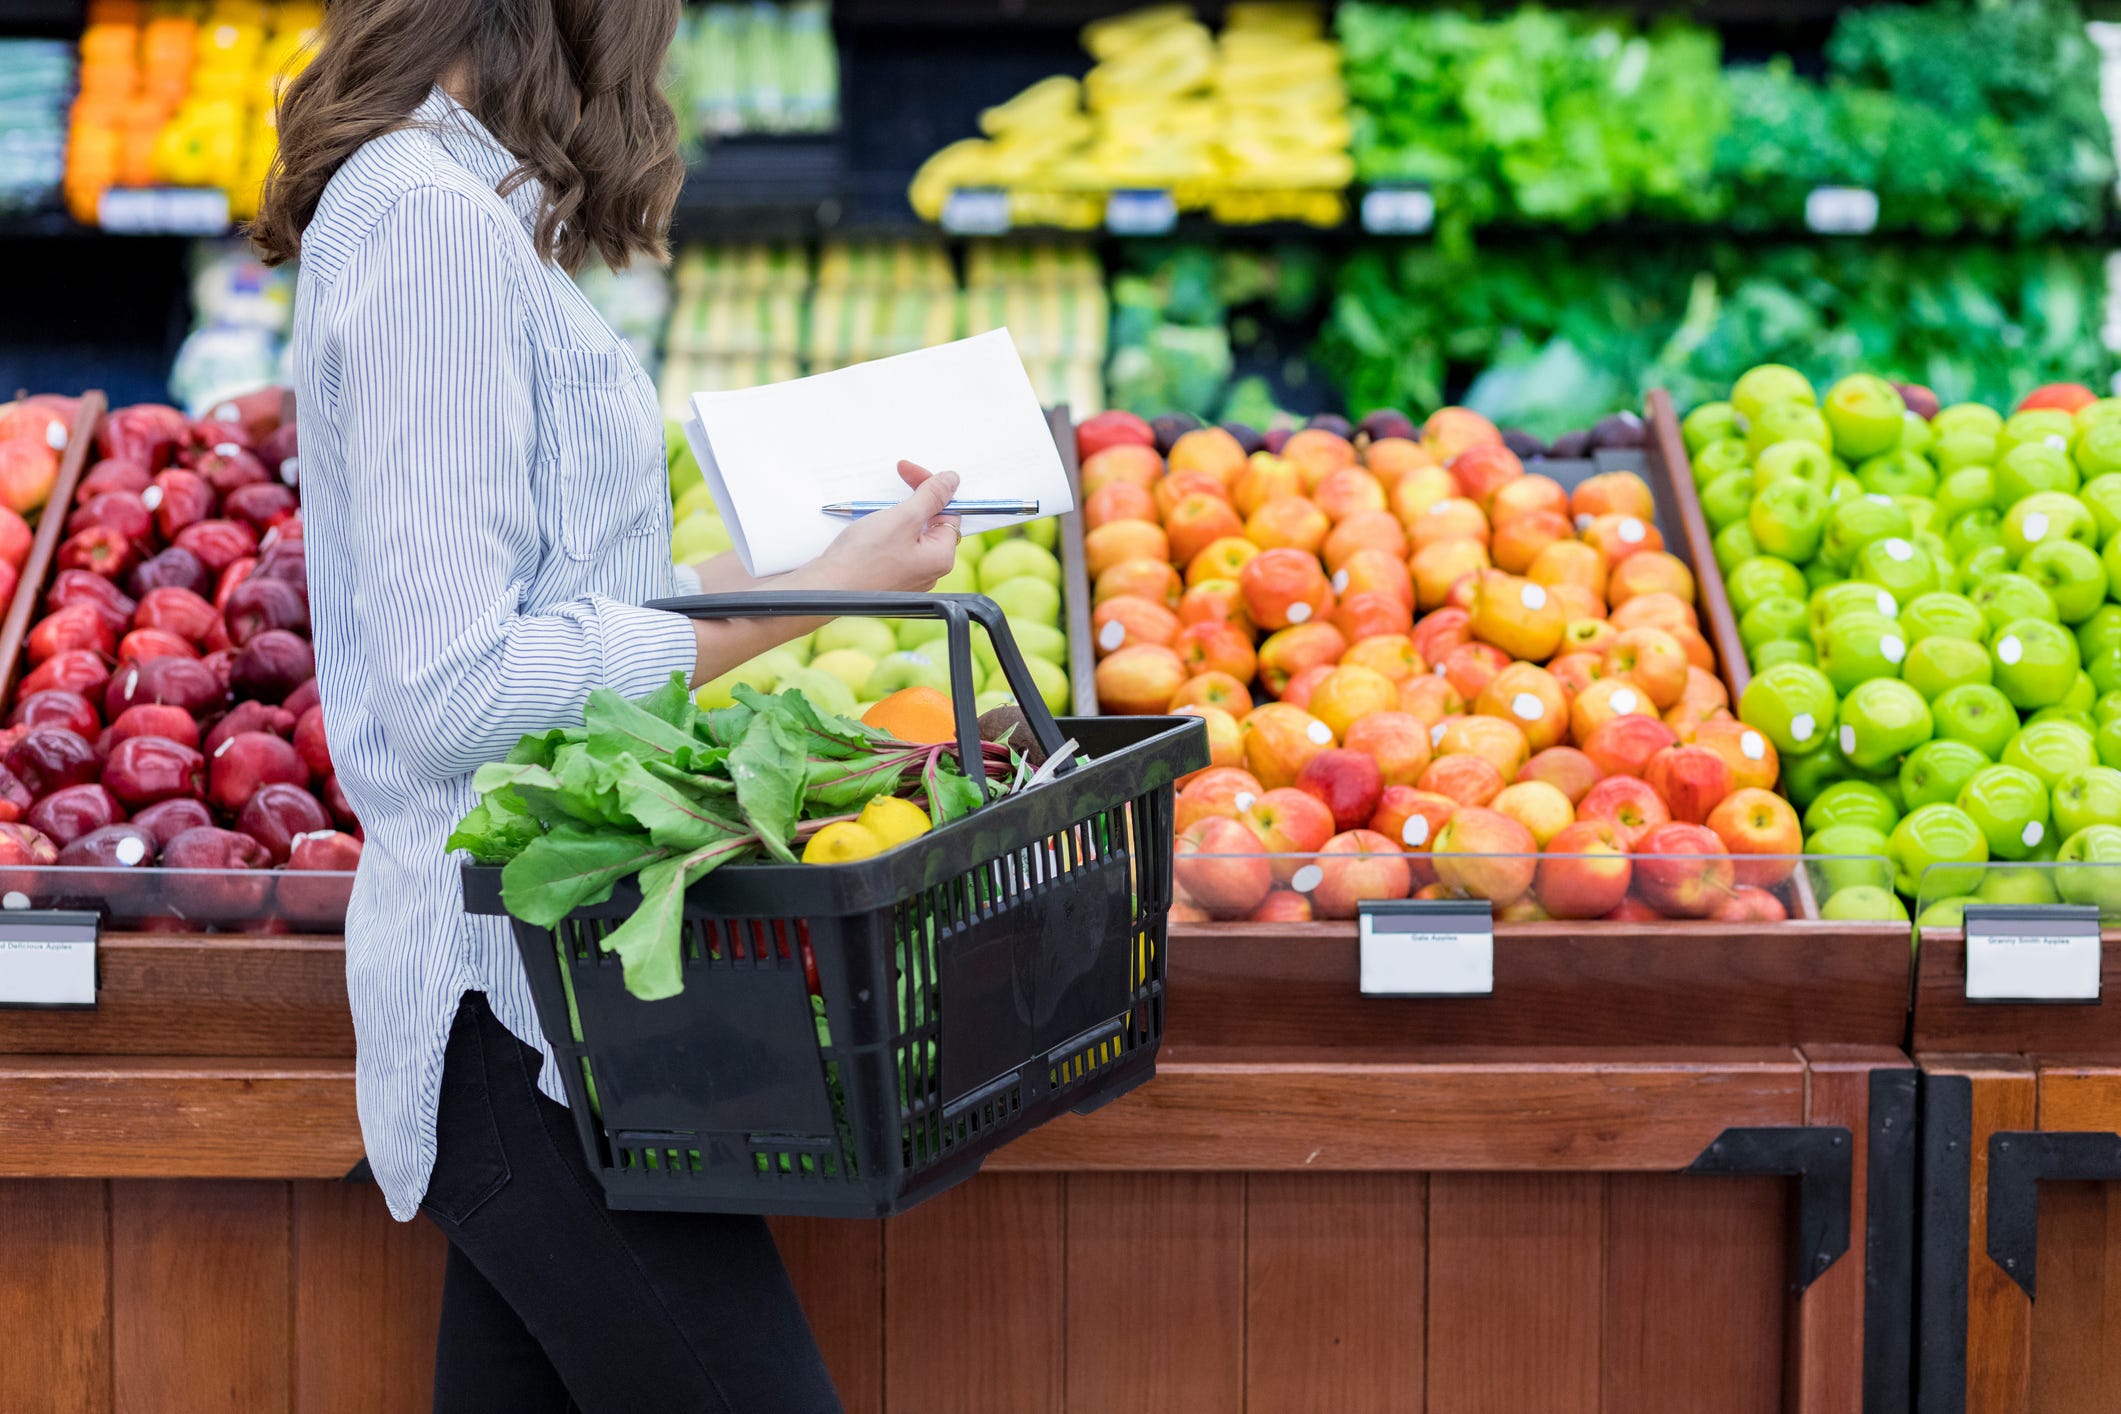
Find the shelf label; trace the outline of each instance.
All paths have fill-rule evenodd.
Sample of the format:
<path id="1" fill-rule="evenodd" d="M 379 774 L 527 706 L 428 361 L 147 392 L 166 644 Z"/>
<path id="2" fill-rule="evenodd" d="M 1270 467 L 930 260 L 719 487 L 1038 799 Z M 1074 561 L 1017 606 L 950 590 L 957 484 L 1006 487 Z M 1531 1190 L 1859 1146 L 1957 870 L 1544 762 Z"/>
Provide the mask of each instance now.
<path id="1" fill-rule="evenodd" d="M 1108 195 L 1106 210 L 1106 227 L 1112 234 L 1122 236 L 1157 236 L 1167 234 L 1175 228 L 1178 216 L 1175 200 L 1169 191 L 1158 189 L 1116 189 Z"/>
<path id="2" fill-rule="evenodd" d="M 1486 901 L 1372 900 L 1358 903 L 1361 994 L 1376 997 L 1481 997 L 1493 995 L 1493 909 Z"/>
<path id="3" fill-rule="evenodd" d="M 211 236 L 223 234 L 230 228 L 231 218 L 227 193 L 215 188 L 110 188 L 101 194 L 98 204 L 98 223 L 104 230 L 122 234 Z"/>
<path id="4" fill-rule="evenodd" d="M 1807 229 L 1818 234 L 1841 235 L 1864 235 L 1876 230 L 1879 212 L 1879 199 L 1875 192 L 1865 188 L 1825 186 L 1811 189 L 1806 198 L 1805 217 Z"/>
<path id="5" fill-rule="evenodd" d="M 1364 193 L 1360 206 L 1360 223 L 1366 233 L 1382 235 L 1425 235 L 1434 227 L 1435 201 L 1429 189 L 1422 185 L 1373 187 Z"/>
<path id="6" fill-rule="evenodd" d="M 941 229 L 951 234 L 974 236 L 1003 235 L 1011 229 L 1010 203 L 1007 191 L 997 187 L 955 188 L 946 199 L 940 218 Z"/>
<path id="7" fill-rule="evenodd" d="M 47 1008 L 93 1008 L 96 1004 L 97 956 L 100 916 L 93 912 L 16 909 L 13 902 L 20 895 L 9 894 L 7 911 L 0 913 L 0 1006 Z"/>
<path id="8" fill-rule="evenodd" d="M 2096 1003 L 2101 999 L 2101 917 L 2097 906 L 2055 905 L 1967 905 L 1964 911 L 1967 968 L 1965 998 L 1973 1002 Z"/>

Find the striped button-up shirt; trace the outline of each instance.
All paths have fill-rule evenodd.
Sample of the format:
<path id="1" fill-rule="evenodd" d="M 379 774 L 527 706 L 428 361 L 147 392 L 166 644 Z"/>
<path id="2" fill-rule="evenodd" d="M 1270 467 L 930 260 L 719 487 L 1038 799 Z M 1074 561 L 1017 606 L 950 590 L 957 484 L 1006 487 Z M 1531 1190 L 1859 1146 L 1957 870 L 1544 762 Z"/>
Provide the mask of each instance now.
<path id="1" fill-rule="evenodd" d="M 438 88 L 401 129 L 367 143 L 333 176 L 305 233 L 293 334 L 310 591 L 321 700 L 339 779 L 367 834 L 346 926 L 348 986 L 356 1030 L 358 1109 L 369 1160 L 396 1217 L 409 1220 L 428 1186 L 444 1048 L 461 995 L 480 990 L 508 1030 L 546 1053 L 541 1089 L 562 1096 L 507 923 L 463 913 L 457 860 L 443 850 L 453 825 L 474 803 L 471 773 L 506 754 L 522 734 L 576 723 L 593 687 L 641 696 L 695 664 L 695 639 L 686 619 L 637 606 L 678 590 L 657 398 L 636 360 L 564 274 L 538 256 L 530 232 L 541 196 L 534 183 L 497 195 L 516 159 Z"/>

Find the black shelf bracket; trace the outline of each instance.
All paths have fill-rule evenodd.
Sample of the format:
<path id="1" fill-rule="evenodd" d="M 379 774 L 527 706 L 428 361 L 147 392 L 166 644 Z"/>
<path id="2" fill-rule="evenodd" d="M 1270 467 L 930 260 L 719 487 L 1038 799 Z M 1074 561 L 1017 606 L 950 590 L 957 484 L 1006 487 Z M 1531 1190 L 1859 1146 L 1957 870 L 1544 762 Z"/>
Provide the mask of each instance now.
<path id="1" fill-rule="evenodd" d="M 1800 1295 L 1848 1250 L 1850 1242 L 1853 1166 L 1852 1132 L 1841 1126 L 1727 1128 L 1686 1168 L 1685 1173 L 1737 1176 L 1788 1176 L 1798 1178 L 1792 1213 L 1795 1229 L 1790 1278 L 1793 1291 Z"/>
<path id="2" fill-rule="evenodd" d="M 1972 1085 L 1965 1075 L 1923 1075 L 1920 1080 L 1920 1218 L 1917 1281 L 1919 1339 L 1915 1351 L 1915 1414 L 1965 1414 L 1966 1356 L 1972 1138 Z"/>
<path id="3" fill-rule="evenodd" d="M 2092 1181 L 2121 1179 L 2121 1134 L 2106 1132 L 1999 1131 L 1990 1136 L 1987 1194 L 1987 1254 L 2032 1300 L 2036 1295 L 2038 1185 L 2043 1181 Z"/>
<path id="4" fill-rule="evenodd" d="M 1862 1408 L 1865 1414 L 1907 1414 L 1911 1406 L 1917 1228 L 1915 1205 L 1919 1148 L 1918 1072 L 1911 1068 L 1873 1069 L 1869 1077 L 1868 1140 L 1866 1158 L 1864 1348 Z"/>

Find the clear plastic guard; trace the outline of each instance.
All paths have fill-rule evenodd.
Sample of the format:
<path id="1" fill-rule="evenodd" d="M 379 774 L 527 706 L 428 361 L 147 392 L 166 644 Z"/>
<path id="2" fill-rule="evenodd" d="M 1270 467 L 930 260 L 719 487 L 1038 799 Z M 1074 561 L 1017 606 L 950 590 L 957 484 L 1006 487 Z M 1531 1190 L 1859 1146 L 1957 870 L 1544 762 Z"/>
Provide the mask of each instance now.
<path id="1" fill-rule="evenodd" d="M 209 870 L 0 866 L 0 910 L 71 909 L 100 912 L 106 932 L 198 933 L 219 932 L 337 934 L 343 932 L 347 905 L 355 875 L 351 871 Z"/>
<path id="2" fill-rule="evenodd" d="M 1919 928 L 1961 929 L 1964 910 L 1968 904 L 2037 905 L 2065 904 L 2098 907 L 2103 927 L 2121 926 L 2121 859 L 2096 862 L 2031 861 L 2019 862 L 1993 861 L 1981 864 L 1931 864 L 1918 879 L 1916 918 Z"/>
<path id="3" fill-rule="evenodd" d="M 1893 870 L 1884 857 L 1727 854 L 1434 854 L 1423 849 L 1396 852 L 1190 853 L 1182 845 L 1174 860 L 1174 921 L 1239 920 L 1281 922 L 1355 918 L 1360 901 L 1394 899 L 1488 899 L 1499 923 L 1563 920 L 1621 924 L 1669 920 L 1756 923 L 1829 921 L 1907 924 L 1907 911 L 1893 892 Z"/>

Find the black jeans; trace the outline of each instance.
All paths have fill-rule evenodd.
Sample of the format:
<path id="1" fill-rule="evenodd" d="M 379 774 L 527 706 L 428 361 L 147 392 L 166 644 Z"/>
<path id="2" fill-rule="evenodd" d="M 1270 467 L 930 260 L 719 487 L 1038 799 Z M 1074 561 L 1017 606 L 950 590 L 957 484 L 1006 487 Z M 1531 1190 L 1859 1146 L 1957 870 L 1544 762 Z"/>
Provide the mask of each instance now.
<path id="1" fill-rule="evenodd" d="M 450 1239 L 435 1375 L 435 1414 L 601 1414 L 656 1409 L 678 1414 L 842 1414 L 828 1375 L 764 1221 L 758 1217 L 612 1211 L 588 1168 L 568 1112 L 535 1090 L 540 1057 L 498 1023 L 480 992 L 463 997 L 448 1043 L 437 1126 L 438 1158 L 421 1208 Z"/>

